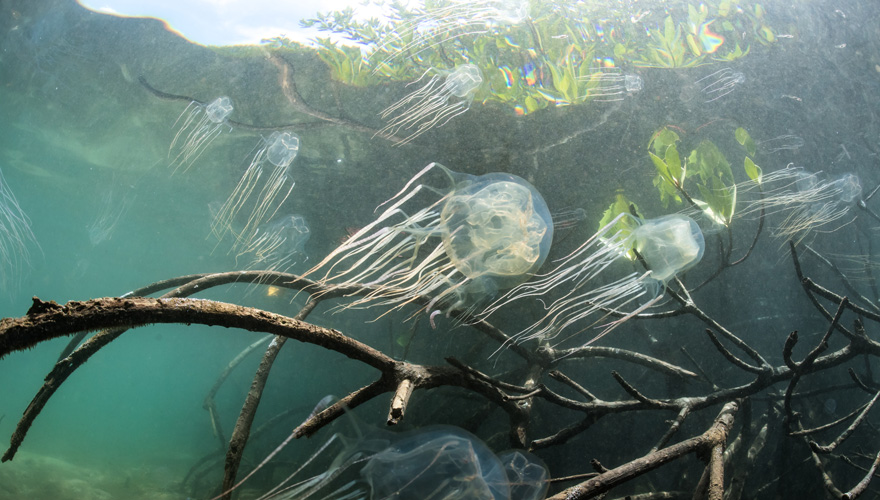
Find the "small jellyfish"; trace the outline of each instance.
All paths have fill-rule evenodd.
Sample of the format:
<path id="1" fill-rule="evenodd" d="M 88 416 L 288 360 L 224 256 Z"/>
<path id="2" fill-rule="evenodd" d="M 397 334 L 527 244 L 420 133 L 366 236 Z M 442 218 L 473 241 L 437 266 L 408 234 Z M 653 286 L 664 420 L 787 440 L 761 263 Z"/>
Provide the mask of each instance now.
<path id="1" fill-rule="evenodd" d="M 394 310 L 422 297 L 429 297 L 428 310 L 471 311 L 493 298 L 498 291 L 512 287 L 528 279 L 542 264 L 548 253 L 553 233 L 552 221 L 543 198 L 527 181 L 510 174 L 498 173 L 475 176 L 455 173 L 434 162 L 414 176 L 396 196 L 384 204 L 392 203 L 377 219 L 353 235 L 308 273 L 324 285 L 362 286 L 364 295 L 347 307 L 388 306 Z M 436 167 L 452 182 L 446 190 L 437 190 L 421 184 L 412 187 L 422 176 Z M 421 203 L 407 203 L 424 190 L 438 194 L 438 199 Z M 389 219 L 403 217 L 402 221 L 393 224 Z M 405 214 L 404 204 L 410 206 Z"/>
<path id="2" fill-rule="evenodd" d="M 227 122 L 229 116 L 233 110 L 233 106 L 229 97 L 223 96 L 214 100 L 207 105 L 194 101 L 187 106 L 172 126 L 177 130 L 170 146 L 168 155 L 171 160 L 171 165 L 175 170 L 181 168 L 188 169 L 225 128 L 232 129 Z"/>
<path id="3" fill-rule="evenodd" d="M 458 67 L 452 72 L 446 75 L 434 75 L 422 87 L 406 96 L 382 112 L 380 117 L 388 123 L 375 135 L 394 136 L 401 132 L 407 135 L 396 145 L 402 145 L 410 142 L 430 129 L 443 126 L 452 119 L 468 110 L 476 92 L 483 80 L 479 69 L 474 64 L 467 64 Z M 412 83 L 417 83 L 426 77 L 427 72 L 420 79 Z"/>
<path id="4" fill-rule="evenodd" d="M 853 205 L 860 198 L 862 190 L 859 178 L 854 174 L 845 174 L 836 179 L 830 180 L 824 179 L 818 174 L 808 172 L 800 167 L 789 167 L 763 176 L 763 188 L 765 192 L 761 198 L 747 204 L 741 214 L 746 215 L 763 209 L 767 216 L 780 215 L 784 218 L 773 228 L 773 236 L 798 243 L 815 231 L 831 232 L 845 224 L 840 224 L 831 229 L 826 229 L 828 225 L 840 221 L 850 213 Z"/>
<path id="5" fill-rule="evenodd" d="M 309 227 L 304 217 L 297 215 L 287 215 L 273 222 L 267 223 L 260 227 L 250 247 L 243 250 L 243 254 L 252 254 L 252 261 L 246 268 L 282 272 L 289 272 L 292 267 L 298 263 L 307 261 L 308 257 L 304 248 L 311 236 Z"/>
<path id="6" fill-rule="evenodd" d="M 745 81 L 744 73 L 736 72 L 729 68 L 723 68 L 700 79 L 695 82 L 704 98 L 706 103 L 712 102 L 725 96 L 734 91 L 736 87 L 742 85 Z"/>
<path id="7" fill-rule="evenodd" d="M 833 417 L 836 413 L 837 407 L 837 401 L 833 398 L 829 398 L 824 401 L 823 407 L 826 414 Z"/>
<path id="8" fill-rule="evenodd" d="M 618 71 L 603 70 L 602 69 L 582 78 L 587 81 L 587 99 L 591 99 L 599 101 L 619 101 L 627 97 L 639 92 L 643 89 L 643 80 L 638 74 L 625 74 Z"/>
<path id="9" fill-rule="evenodd" d="M 15 293 L 20 285 L 21 278 L 26 268 L 30 267 L 31 251 L 34 248 L 40 249 L 35 236 L 32 231 L 30 219 L 23 210 L 0 170 L 0 290 L 10 294 Z"/>
<path id="10" fill-rule="evenodd" d="M 131 185 L 127 185 L 119 180 L 115 180 L 111 189 L 103 189 L 101 196 L 100 207 L 95 217 L 86 229 L 91 245 L 96 246 L 111 238 L 118 225 L 130 208 L 136 197 L 135 191 Z"/>
<path id="11" fill-rule="evenodd" d="M 561 259 L 554 269 L 512 289 L 485 309 L 480 317 L 485 319 L 503 307 L 526 298 L 541 298 L 555 288 L 565 287 L 563 295 L 545 307 L 546 315 L 514 336 L 513 341 L 519 343 L 534 339 L 543 340 L 554 338 L 568 328 L 592 316 L 613 309 L 623 314 L 632 303 L 640 304 L 619 319 L 605 326 L 602 332 L 582 345 L 587 345 L 597 340 L 628 319 L 653 305 L 662 295 L 668 281 L 697 264 L 703 256 L 705 245 L 702 232 L 696 222 L 684 215 L 671 215 L 649 220 L 639 220 L 628 214 L 620 214 L 569 255 Z M 643 272 L 632 272 L 615 280 L 613 262 L 638 258 L 647 270 Z"/>
<path id="12" fill-rule="evenodd" d="M 775 153 L 779 151 L 790 150 L 796 150 L 805 145 L 804 139 L 798 136 L 788 134 L 790 135 L 783 135 L 759 142 L 757 144 L 761 151 L 765 153 Z"/>
<path id="13" fill-rule="evenodd" d="M 259 227 L 274 217 L 281 206 L 290 195 L 295 184 L 288 172 L 290 165 L 298 153 L 300 142 L 297 136 L 289 132 L 281 132 L 275 131 L 267 138 L 261 138 L 261 144 L 229 198 L 217 212 L 212 223 L 212 233 L 221 241 L 229 232 L 235 236 L 231 252 L 239 256 L 252 252 L 254 243 L 259 234 Z M 247 215 L 239 230 L 234 229 L 239 215 L 243 210 Z M 264 179 L 264 169 L 267 175 Z"/>

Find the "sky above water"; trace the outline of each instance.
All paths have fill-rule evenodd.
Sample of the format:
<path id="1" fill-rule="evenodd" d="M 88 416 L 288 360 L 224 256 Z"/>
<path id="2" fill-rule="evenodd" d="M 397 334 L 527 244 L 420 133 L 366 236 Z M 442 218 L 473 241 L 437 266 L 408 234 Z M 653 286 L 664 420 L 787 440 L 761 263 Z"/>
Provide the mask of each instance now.
<path id="1" fill-rule="evenodd" d="M 164 20 L 169 27 L 194 42 L 205 45 L 223 45 L 258 44 L 263 39 L 281 35 L 304 43 L 316 35 L 317 31 L 301 28 L 298 23 L 302 19 L 314 17 L 316 13 L 342 9 L 348 5 L 355 6 L 359 15 L 372 15 L 356 0 L 296 0 L 290 1 L 264 0 L 80 0 L 80 4 L 92 11 L 130 17 L 150 17 Z"/>

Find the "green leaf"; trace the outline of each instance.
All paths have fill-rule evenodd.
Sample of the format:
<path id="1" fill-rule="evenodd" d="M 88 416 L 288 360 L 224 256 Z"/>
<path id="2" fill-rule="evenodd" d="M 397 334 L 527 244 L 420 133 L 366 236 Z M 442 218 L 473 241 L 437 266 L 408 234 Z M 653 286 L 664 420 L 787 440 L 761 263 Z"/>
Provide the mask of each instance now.
<path id="1" fill-rule="evenodd" d="M 746 150 L 748 154 L 754 156 L 756 152 L 756 146 L 754 142 L 748 133 L 744 128 L 740 127 L 736 129 L 735 134 L 736 139 Z"/>
<path id="2" fill-rule="evenodd" d="M 756 182 L 760 185 L 762 182 L 762 169 L 754 163 L 750 157 L 746 156 L 744 162 L 744 168 L 747 175 L 750 179 Z"/>
<path id="3" fill-rule="evenodd" d="M 675 181 L 676 185 L 681 186 L 684 180 L 684 171 L 682 168 L 680 157 L 675 144 L 671 144 L 666 150 L 665 157 L 665 163 L 669 174 Z"/>
<path id="4" fill-rule="evenodd" d="M 676 29 L 674 21 L 671 15 L 668 15 L 664 21 L 664 40 L 667 44 L 671 44 L 675 40 L 676 34 Z"/>
<path id="5" fill-rule="evenodd" d="M 652 139 L 649 143 L 649 148 L 653 148 L 654 152 L 659 155 L 665 155 L 666 150 L 669 146 L 677 143 L 680 139 L 679 134 L 665 127 L 664 128 L 655 133 Z"/>
<path id="6" fill-rule="evenodd" d="M 648 153 L 653 162 L 657 170 L 659 176 L 666 181 L 674 186 L 675 182 L 672 177 L 669 171 L 667 164 L 660 158 L 651 152 Z"/>
<path id="7" fill-rule="evenodd" d="M 599 230 L 601 231 L 611 224 L 605 231 L 602 241 L 611 244 L 622 243 L 626 252 L 628 258 L 632 259 L 636 258 L 632 249 L 633 241 L 627 237 L 640 225 L 636 218 L 632 216 L 632 212 L 638 213 L 638 207 L 624 196 L 622 193 L 618 193 L 610 206 L 603 214 L 603 216 L 599 223 Z"/>

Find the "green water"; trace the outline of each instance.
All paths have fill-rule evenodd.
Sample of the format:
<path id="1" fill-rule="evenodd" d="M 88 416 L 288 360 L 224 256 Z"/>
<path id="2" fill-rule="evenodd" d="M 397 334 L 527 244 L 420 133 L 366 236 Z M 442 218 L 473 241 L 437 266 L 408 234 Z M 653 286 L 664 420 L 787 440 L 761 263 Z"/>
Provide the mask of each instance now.
<path id="1" fill-rule="evenodd" d="M 214 49 L 191 44 L 153 20 L 115 18 L 85 11 L 72 1 L 2 1 L 0 7 L 0 169 L 35 237 L 24 242 L 23 266 L 1 266 L 0 317 L 24 316 L 33 296 L 61 302 L 119 295 L 159 280 L 188 274 L 240 270 L 253 265 L 210 234 L 215 209 L 227 199 L 273 126 L 289 123 L 302 142 L 290 169 L 295 186 L 277 213 L 305 217 L 311 237 L 285 272 L 303 273 L 375 216 L 374 208 L 398 192 L 410 177 L 433 161 L 467 174 L 509 172 L 530 181 L 545 198 L 552 214 L 581 208 L 587 218 L 571 227 L 558 228 L 550 260 L 563 257 L 592 235 L 616 192 L 622 192 L 653 218 L 682 208 L 664 207 L 652 182 L 656 172 L 647 153 L 652 134 L 666 125 L 692 147 L 711 139 L 730 160 L 737 181 L 744 181 L 742 150 L 732 131 L 743 126 L 759 145 L 754 158 L 766 174 L 794 164 L 832 179 L 846 173 L 858 174 L 865 196 L 878 185 L 880 69 L 876 4 L 866 1 L 763 5 L 777 36 L 773 44 L 751 43 L 753 52 L 739 60 L 683 69 L 623 67 L 639 75 L 645 87 L 612 101 L 547 106 L 522 116 L 498 100 L 474 101 L 464 114 L 400 147 L 372 133 L 384 127 L 378 113 L 414 89 L 399 81 L 358 88 L 331 79 L 326 64 L 306 50 L 285 53 L 300 102 L 330 120 L 306 113 L 285 95 L 281 69 L 260 48 Z M 70 377 L 37 418 L 15 459 L 0 465 L 0 499 L 209 499 L 223 471 L 219 461 L 195 482 L 181 483 L 192 465 L 219 447 L 201 401 L 227 363 L 258 336 L 230 329 L 172 325 L 138 328 L 103 349 Z M 783 215 L 771 220 L 749 260 L 697 292 L 699 306 L 780 365 L 784 336 L 793 329 L 812 339 L 828 328 L 801 292 L 783 241 L 770 237 Z M 294 410 L 247 449 L 247 468 L 257 463 L 328 394 L 341 396 L 373 380 L 376 371 L 312 345 L 286 345 L 268 382 L 256 425 L 283 411 Z M 607 426 L 542 455 L 556 477 L 585 471 L 582 449 L 591 457 L 613 455 L 620 463 L 646 453 L 666 424 L 628 413 Z M 691 317 L 660 323 L 630 321 L 603 340 L 602 345 L 627 348 L 687 365 L 678 349 L 687 345 L 697 358 L 723 363 L 703 335 L 703 324 Z M 225 94 L 234 102 L 233 120 L 251 127 L 227 126 L 190 166 L 174 169 L 169 149 L 188 101 L 159 98 L 138 80 L 142 76 L 155 90 L 207 102 Z M 63 337 L 0 360 L 0 435 L 8 436 L 69 339 Z M 422 320 L 405 355 L 411 362 L 443 364 L 444 356 L 458 356 L 492 374 L 514 367 L 516 359 L 505 355 L 485 361 L 499 347 L 440 316 L 437 331 Z M 878 221 L 853 206 L 848 214 L 805 240 L 851 273 L 860 293 L 873 297 L 871 267 L 852 260 L 876 247 Z M 400 359 L 411 328 L 407 309 L 375 320 L 376 310 L 334 312 L 323 304 L 308 320 L 343 331 Z M 473 397 L 436 390 L 415 394 L 405 425 L 464 422 L 474 415 Z M 257 286 L 238 285 L 214 289 L 200 296 L 295 315 L 306 298 Z M 570 375 L 593 381 L 608 400 L 624 397 L 607 373 L 616 368 L 645 390 L 665 391 L 666 383 L 640 369 L 601 359 L 587 366 L 569 365 Z M 225 433 L 232 428 L 260 358 L 254 353 L 234 371 L 216 397 Z M 689 284 L 702 282 L 717 267 L 724 230 L 701 218 L 708 251 Z M 694 83 L 724 67 L 746 79 L 716 100 Z M 497 410 L 472 430 L 497 450 L 505 448 L 506 417 Z M 814 411 L 842 416 L 863 401 L 850 391 L 814 399 Z M 546 407 L 534 414 L 533 431 L 536 437 L 574 422 Z M 511 331 L 540 317 L 540 306 L 531 304 L 496 320 Z M 288 464 L 307 458 L 327 433 L 292 444 Z M 740 257 L 751 242 L 757 217 L 751 216 L 733 238 Z M 359 410 L 361 419 L 380 424 L 387 400 L 382 396 Z M 287 470 L 283 466 L 240 494 L 253 499 Z M 749 380 L 726 364 L 713 375 L 726 386 Z M 836 274 L 813 261 L 811 272 L 845 294 Z M 694 465 L 682 473 L 691 489 L 701 471 Z M 643 441 L 620 454 L 620 447 L 641 432 Z M 702 432 L 704 422 L 688 423 L 688 436 Z M 688 395 L 707 390 L 695 382 L 683 391 Z M 843 367 L 828 382 L 848 380 Z M 874 358 L 854 366 L 878 368 Z M 651 19 L 663 19 L 656 5 Z"/>

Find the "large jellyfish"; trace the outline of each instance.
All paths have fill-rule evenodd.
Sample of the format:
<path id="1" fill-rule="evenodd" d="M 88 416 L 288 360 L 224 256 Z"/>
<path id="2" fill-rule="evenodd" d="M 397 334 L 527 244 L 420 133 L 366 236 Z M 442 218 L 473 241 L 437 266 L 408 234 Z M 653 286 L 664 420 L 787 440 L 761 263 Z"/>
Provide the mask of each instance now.
<path id="1" fill-rule="evenodd" d="M 300 144 L 299 138 L 289 132 L 279 132 L 275 131 L 267 138 L 261 139 L 262 145 L 257 151 L 232 193 L 216 214 L 212 223 L 212 233 L 221 241 L 229 232 L 235 236 L 231 251 L 238 256 L 251 252 L 259 235 L 259 227 L 274 217 L 281 206 L 290 195 L 295 184 L 289 173 L 289 166 L 297 155 Z M 239 214 L 243 209 L 247 216 L 239 230 L 235 222 Z"/>
<path id="2" fill-rule="evenodd" d="M 445 76 L 440 74 L 432 76 L 422 87 L 406 96 L 383 111 L 380 116 L 389 122 L 375 135 L 396 135 L 402 131 L 406 135 L 398 145 L 406 144 L 430 129 L 443 126 L 452 119 L 468 110 L 476 92 L 483 80 L 479 69 L 474 64 L 464 64 Z M 427 71 L 420 79 L 412 83 L 417 83 L 427 77 Z"/>
<path id="3" fill-rule="evenodd" d="M 349 441 L 336 434 L 309 461 L 315 460 L 317 455 L 328 452 L 328 445 L 345 446 L 325 472 L 290 485 L 298 470 L 260 499 L 278 500 L 289 499 L 306 500 L 355 498 L 393 500 L 420 499 L 519 500 L 543 500 L 548 488 L 549 473 L 542 461 L 527 451 L 514 450 L 497 455 L 477 437 L 460 428 L 449 426 L 433 426 L 409 432 L 399 433 L 377 430 L 355 441 Z"/>
<path id="4" fill-rule="evenodd" d="M 546 313 L 542 318 L 515 335 L 513 340 L 519 343 L 534 339 L 545 340 L 554 338 L 565 330 L 587 318 L 613 309 L 620 312 L 631 310 L 620 318 L 606 325 L 603 331 L 582 345 L 587 345 L 597 340 L 624 321 L 653 305 L 661 296 L 667 282 L 698 263 L 704 252 L 704 238 L 698 225 L 689 217 L 677 214 L 646 220 L 639 220 L 627 214 L 621 214 L 604 226 L 593 236 L 569 255 L 561 259 L 554 269 L 512 289 L 493 303 L 482 312 L 481 317 L 487 317 L 507 305 L 529 297 L 541 299 L 553 289 L 564 290 L 564 294 L 545 307 Z M 633 272 L 614 280 L 612 264 L 620 260 L 639 260 L 648 271 Z M 598 286 L 599 280 L 607 283 Z"/>
<path id="5" fill-rule="evenodd" d="M 430 310 L 472 310 L 494 297 L 497 291 L 513 287 L 529 278 L 540 267 L 547 255 L 552 240 L 553 226 L 546 204 L 538 192 L 526 181 L 514 175 L 497 173 L 475 176 L 455 173 L 434 162 L 411 179 L 395 197 L 385 203 L 390 205 L 376 220 L 356 233 L 307 273 L 325 284 L 362 285 L 360 297 L 348 307 L 383 305 L 397 309 L 421 297 L 431 297 Z M 442 192 L 421 184 L 413 186 L 423 175 L 436 167 L 445 173 L 451 182 L 450 188 Z M 424 192 L 437 195 L 433 201 L 417 202 L 416 196 Z M 420 209 L 408 214 L 403 210 L 404 206 L 421 205 Z M 395 217 L 404 217 L 399 223 L 390 222 Z"/>
<path id="6" fill-rule="evenodd" d="M 14 293 L 20 284 L 20 280 L 23 272 L 30 264 L 30 250 L 35 247 L 40 248 L 31 229 L 29 218 L 22 209 L 0 170 L 0 290 L 10 294 Z"/>
<path id="7" fill-rule="evenodd" d="M 233 110 L 232 102 L 229 97 L 224 96 L 217 98 L 206 105 L 195 101 L 191 102 L 183 111 L 174 124 L 176 132 L 169 149 L 169 155 L 171 159 L 171 165 L 175 170 L 179 168 L 188 169 L 225 128 L 231 129 L 227 122 L 229 116 Z"/>

